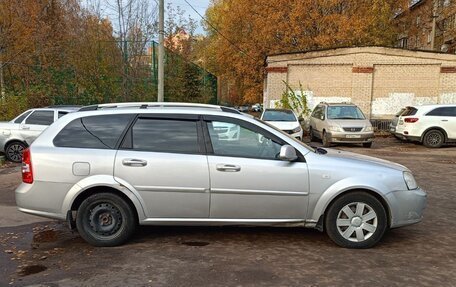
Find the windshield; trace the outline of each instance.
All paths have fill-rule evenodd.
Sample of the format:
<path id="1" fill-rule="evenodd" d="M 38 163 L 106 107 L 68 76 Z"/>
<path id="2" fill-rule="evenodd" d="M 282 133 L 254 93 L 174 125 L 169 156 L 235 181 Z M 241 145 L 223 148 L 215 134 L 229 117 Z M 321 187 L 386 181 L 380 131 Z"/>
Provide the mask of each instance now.
<path id="1" fill-rule="evenodd" d="M 296 118 L 294 114 L 291 110 L 266 110 L 263 115 L 262 120 L 265 121 L 275 121 L 292 122 L 296 121 Z"/>
<path id="2" fill-rule="evenodd" d="M 365 117 L 359 108 L 355 106 L 329 106 L 327 112 L 329 120 L 330 119 L 338 119 L 357 120 L 363 120 L 366 118 Z"/>
<path id="3" fill-rule="evenodd" d="M 255 120 L 261 123 L 266 125 L 271 128 L 277 131 L 291 139 L 295 142 L 299 144 L 309 150 L 313 152 L 317 152 L 316 151 L 313 147 L 307 145 L 301 141 L 293 137 L 286 133 L 274 126 L 268 123 L 263 120 L 256 118 L 255 119 Z"/>

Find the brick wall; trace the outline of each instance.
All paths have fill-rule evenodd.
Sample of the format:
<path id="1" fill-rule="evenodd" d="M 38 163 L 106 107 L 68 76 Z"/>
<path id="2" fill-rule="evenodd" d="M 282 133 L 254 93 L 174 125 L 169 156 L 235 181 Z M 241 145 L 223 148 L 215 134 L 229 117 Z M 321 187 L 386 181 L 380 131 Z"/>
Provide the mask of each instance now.
<path id="1" fill-rule="evenodd" d="M 391 48 L 371 47 L 363 48 L 345 48 L 296 54 L 285 54 L 267 57 L 267 76 L 265 85 L 264 100 L 264 106 L 269 108 L 271 101 L 280 99 L 285 89 L 284 80 L 295 90 L 298 91 L 301 82 L 312 108 L 320 101 L 349 101 L 358 105 L 364 113 L 372 118 L 388 118 L 405 105 L 433 103 L 456 103 L 456 55 L 411 51 Z"/>

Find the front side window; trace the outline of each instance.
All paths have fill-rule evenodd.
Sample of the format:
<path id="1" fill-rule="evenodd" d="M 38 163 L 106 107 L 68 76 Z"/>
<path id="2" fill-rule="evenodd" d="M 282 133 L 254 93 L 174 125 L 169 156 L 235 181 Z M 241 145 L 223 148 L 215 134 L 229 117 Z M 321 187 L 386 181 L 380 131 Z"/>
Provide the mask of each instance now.
<path id="1" fill-rule="evenodd" d="M 294 114 L 291 110 L 267 110 L 264 112 L 263 119 L 265 121 L 274 121 L 289 122 L 293 122 L 297 120 Z"/>
<path id="2" fill-rule="evenodd" d="M 33 111 L 29 110 L 31 111 L 28 111 L 24 113 L 18 117 L 14 120 L 14 123 L 19 123 L 19 124 L 23 122 L 23 120 Z"/>
<path id="3" fill-rule="evenodd" d="M 311 116 L 315 118 L 316 118 L 320 119 L 321 115 L 321 110 L 323 109 L 319 106 L 317 106 L 314 110 Z"/>
<path id="4" fill-rule="evenodd" d="M 327 111 L 328 119 L 337 119 L 358 120 L 364 120 L 365 118 L 363 114 L 359 108 L 355 106 L 329 106 Z"/>
<path id="5" fill-rule="evenodd" d="M 25 124 L 40 125 L 51 125 L 54 121 L 54 112 L 52 111 L 35 111 L 26 119 Z"/>
<path id="6" fill-rule="evenodd" d="M 145 118 L 139 118 L 132 128 L 132 149 L 140 151 L 161 152 L 172 153 L 198 154 L 199 150 L 197 126 L 197 122 L 192 120 L 157 119 Z"/>
<path id="7" fill-rule="evenodd" d="M 105 149 L 114 149 L 122 134 L 125 130 L 133 115 L 127 114 L 121 115 L 108 115 L 92 116 L 75 119 L 62 129 L 55 138 L 54 141 L 55 146 L 62 147 L 84 148 Z"/>
<path id="8" fill-rule="evenodd" d="M 214 155 L 221 156 L 244 157 L 248 158 L 269 159 L 273 160 L 278 158 L 279 152 L 280 154 L 281 145 L 262 133 L 253 130 L 235 123 L 232 123 L 220 121 L 208 121 L 207 125 L 213 149 Z"/>

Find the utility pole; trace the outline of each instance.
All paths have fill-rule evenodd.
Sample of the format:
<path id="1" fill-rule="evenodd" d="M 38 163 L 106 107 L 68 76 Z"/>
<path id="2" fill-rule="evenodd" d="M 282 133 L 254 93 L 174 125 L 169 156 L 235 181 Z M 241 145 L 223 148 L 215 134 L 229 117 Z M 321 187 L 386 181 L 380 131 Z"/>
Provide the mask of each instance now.
<path id="1" fill-rule="evenodd" d="M 164 55 L 165 51 L 164 46 L 164 0 L 159 0 L 159 38 L 158 61 L 158 96 L 157 101 L 159 102 L 163 102 L 164 100 Z"/>

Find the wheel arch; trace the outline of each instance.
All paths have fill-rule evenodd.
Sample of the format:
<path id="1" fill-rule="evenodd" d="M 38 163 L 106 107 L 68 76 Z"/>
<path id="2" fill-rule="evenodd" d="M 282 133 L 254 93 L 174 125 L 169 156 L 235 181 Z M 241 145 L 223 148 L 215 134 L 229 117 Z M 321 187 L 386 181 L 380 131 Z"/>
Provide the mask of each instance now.
<path id="1" fill-rule="evenodd" d="M 348 194 L 356 192 L 364 192 L 376 198 L 382 205 L 387 215 L 387 223 L 388 229 L 391 225 L 392 221 L 392 216 L 393 216 L 391 208 L 387 201 L 385 197 L 380 194 L 379 192 L 369 188 L 364 187 L 360 188 L 354 188 L 345 190 L 339 193 L 332 197 L 329 201 L 324 207 L 319 216 L 316 227 L 318 230 L 323 231 L 324 227 L 325 218 L 328 210 L 333 205 L 336 200 Z"/>
<path id="2" fill-rule="evenodd" d="M 5 152 L 7 147 L 7 146 L 11 144 L 12 143 L 17 142 L 22 143 L 27 147 L 29 147 L 28 143 L 24 140 L 23 140 L 16 138 L 12 138 L 10 139 L 9 139 L 5 142 L 4 147 Z"/>
<path id="3" fill-rule="evenodd" d="M 97 175 L 97 176 L 86 178 L 74 185 L 68 192 L 63 200 L 61 213 L 66 214 L 71 211 L 77 211 L 77 209 L 84 200 L 90 196 L 97 193 L 109 193 L 116 194 L 127 202 L 135 214 L 138 223 L 146 218 L 143 202 L 135 190 L 131 190 L 127 186 L 117 183 L 112 176 Z"/>
<path id="4" fill-rule="evenodd" d="M 444 142 L 447 142 L 448 138 L 448 135 L 444 128 L 436 126 L 434 126 L 427 128 L 422 134 L 420 140 L 421 144 L 422 143 L 424 142 L 424 138 L 427 132 L 431 131 L 432 130 L 438 130 L 442 132 L 444 136 Z"/>

